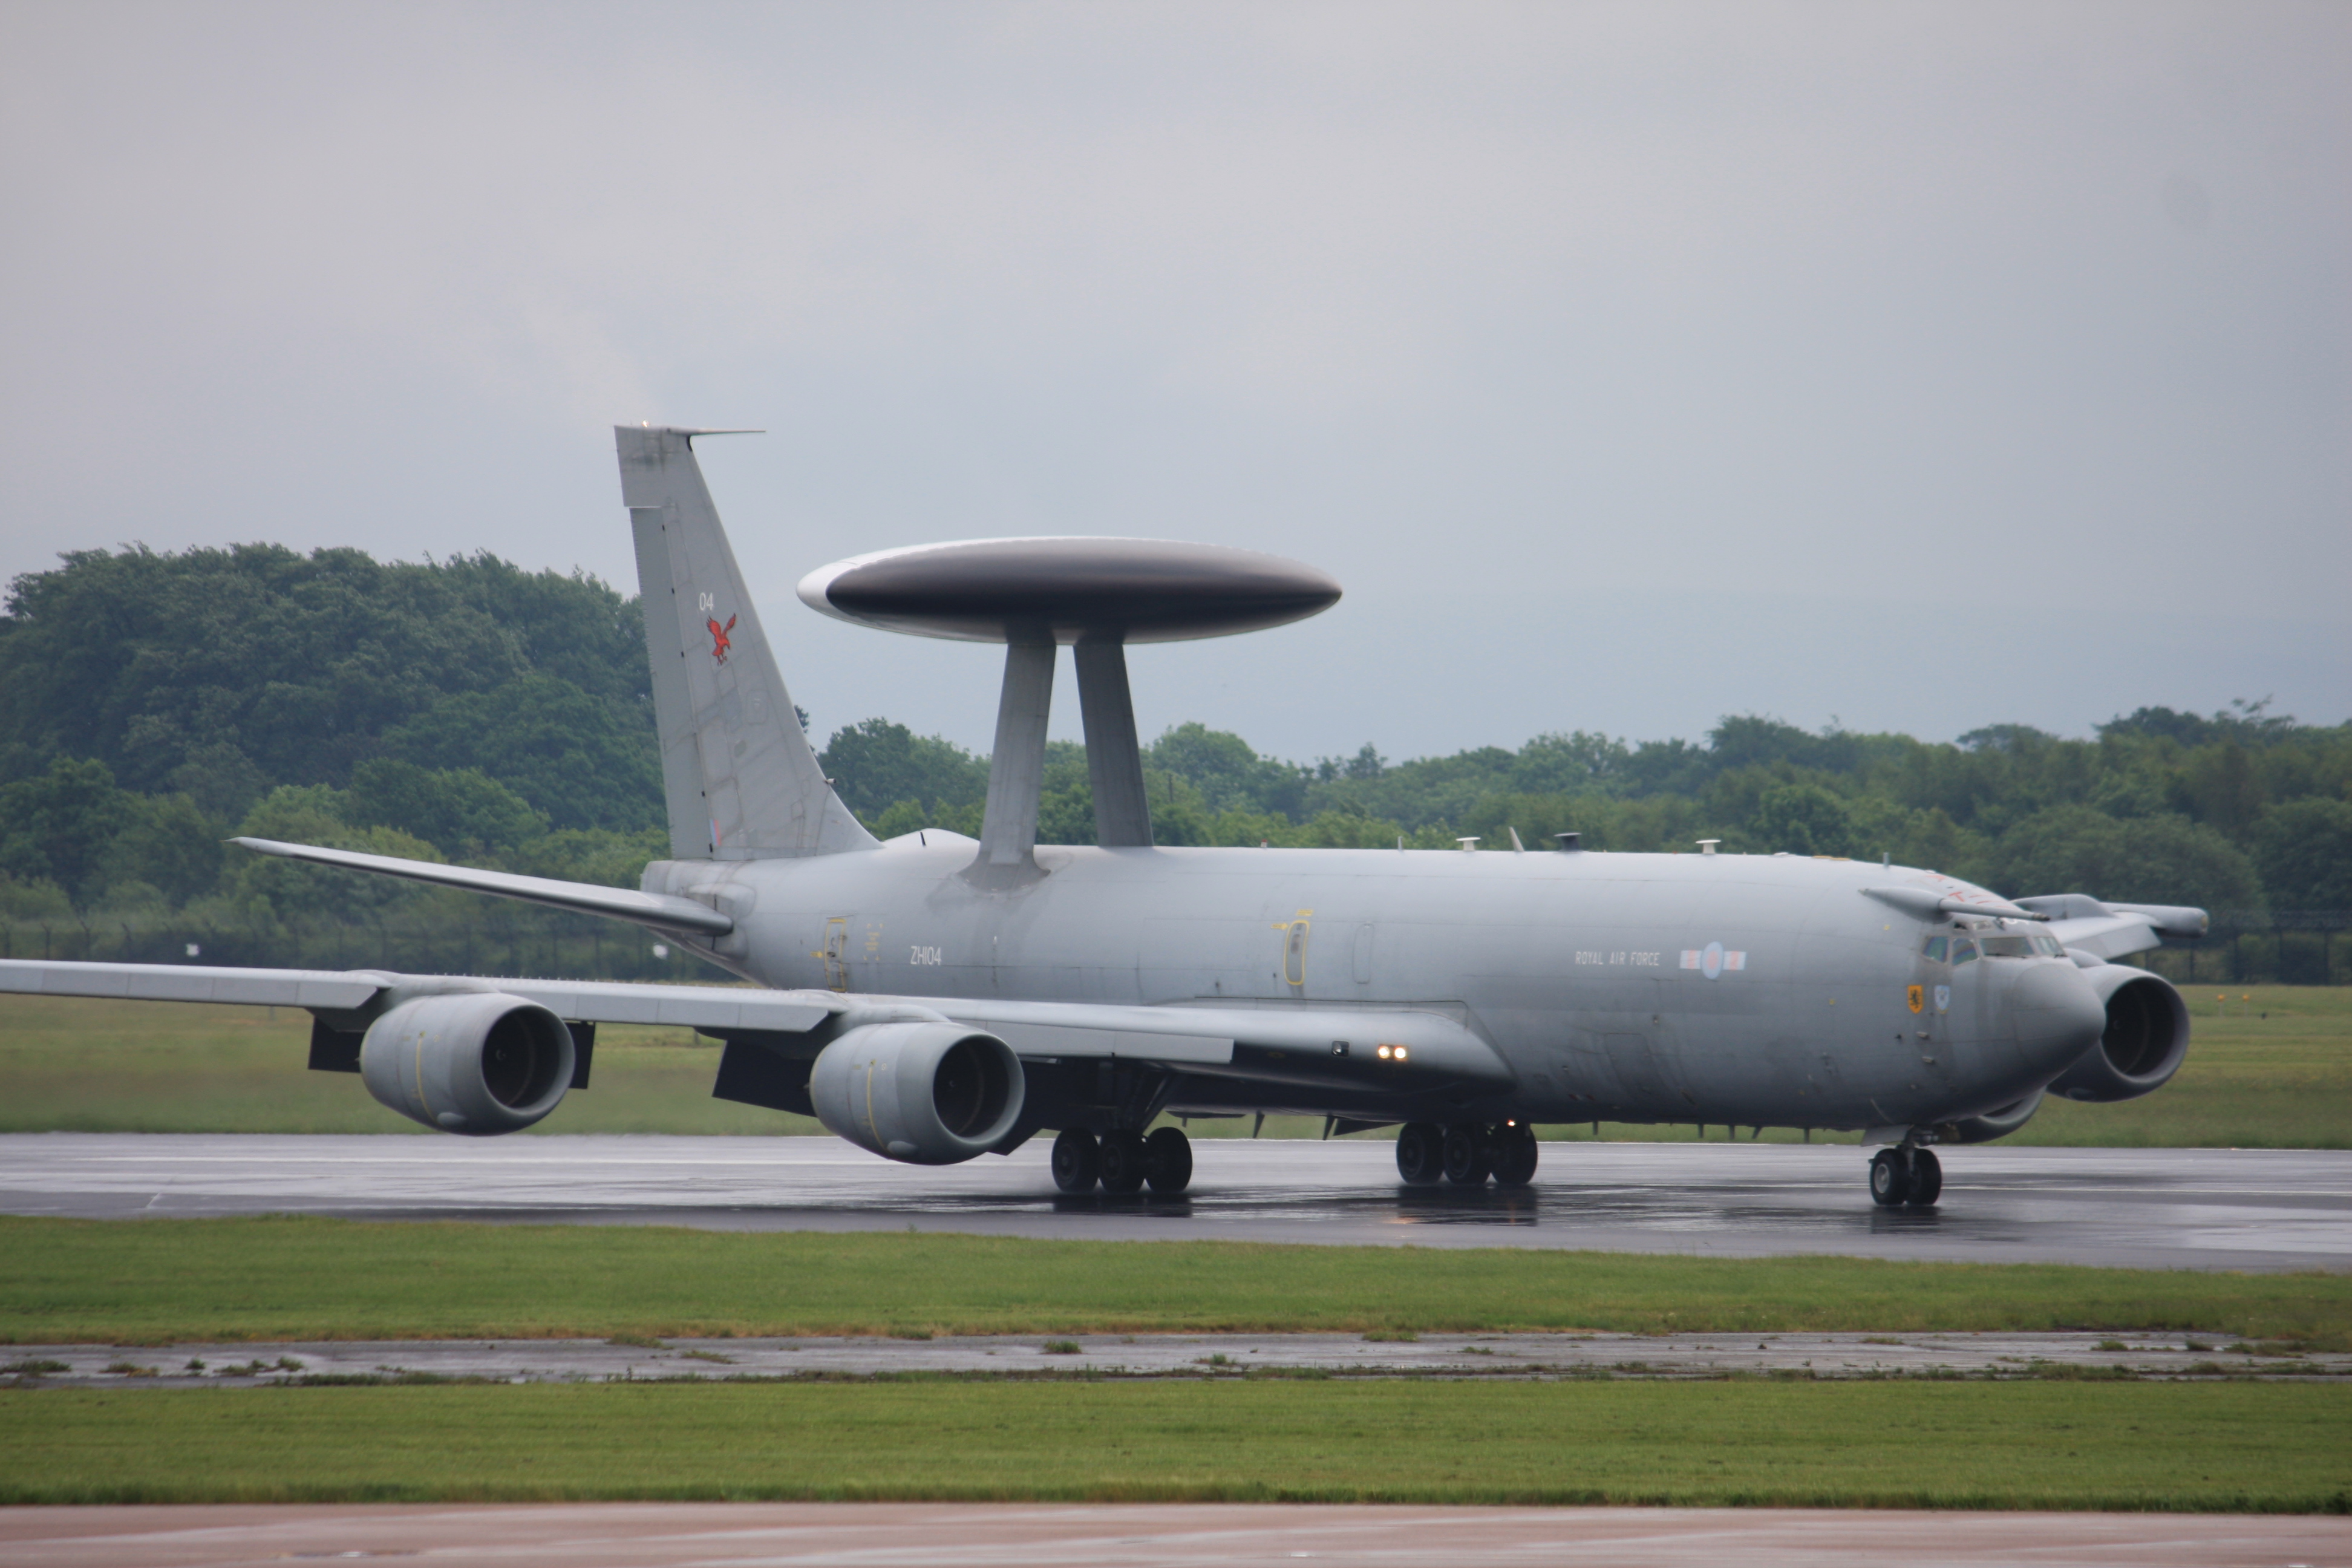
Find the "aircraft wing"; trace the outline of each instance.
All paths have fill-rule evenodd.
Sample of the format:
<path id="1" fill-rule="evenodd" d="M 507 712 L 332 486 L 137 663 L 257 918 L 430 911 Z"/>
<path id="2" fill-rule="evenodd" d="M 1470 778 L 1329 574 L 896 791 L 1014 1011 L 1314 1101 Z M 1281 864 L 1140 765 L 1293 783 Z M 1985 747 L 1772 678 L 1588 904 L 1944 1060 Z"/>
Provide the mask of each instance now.
<path id="1" fill-rule="evenodd" d="M 1497 1052 L 1475 1032 L 1444 1014 L 1417 1009 L 1347 1009 L 1281 1005 L 1262 1007 L 1154 1006 L 908 997 L 848 999 L 867 1004 L 891 1002 L 934 1011 L 952 1020 L 989 1027 L 1024 1057 L 1118 1058 L 1177 1065 L 1213 1067 L 1232 1063 L 1236 1045 L 1313 1056 L 1372 1054 L 1381 1045 L 1403 1046 L 1417 1067 L 1505 1084 L 1514 1077 Z"/>
<path id="2" fill-rule="evenodd" d="M 2047 930 L 2071 952 L 2109 960 L 2159 947 L 2164 937 L 2196 938 L 2205 935 L 2210 921 L 2207 911 L 2200 908 L 2103 902 L 2085 894 L 2074 893 L 2021 898 L 2015 902 L 2048 919 Z"/>
<path id="3" fill-rule="evenodd" d="M 439 993 L 495 992 L 535 1002 L 568 1021 L 683 1026 L 721 1037 L 733 1033 L 806 1034 L 838 1017 L 842 1026 L 915 1018 L 941 1019 L 990 1029 L 1025 1058 L 1109 1058 L 1194 1068 L 1231 1067 L 1236 1045 L 1310 1055 L 1370 1054 L 1380 1045 L 1404 1046 L 1417 1066 L 1488 1081 L 1509 1082 L 1509 1068 L 1483 1038 L 1449 1016 L 1432 1011 L 1343 1009 L 1282 1005 L 1264 1007 L 1141 1006 L 769 990 L 742 987 L 401 974 L 383 971 L 315 971 L 0 959 L 0 993 L 305 1007 L 353 1029 L 404 999 Z"/>
<path id="4" fill-rule="evenodd" d="M 316 1012 L 371 1017 L 405 998 L 446 992 L 496 992 L 533 1001 L 570 1021 L 800 1033 L 817 1027 L 847 1000 L 828 992 L 806 993 L 730 987 L 404 974 L 383 971 L 322 971 L 36 961 L 0 960 L 0 993 L 305 1007 Z"/>

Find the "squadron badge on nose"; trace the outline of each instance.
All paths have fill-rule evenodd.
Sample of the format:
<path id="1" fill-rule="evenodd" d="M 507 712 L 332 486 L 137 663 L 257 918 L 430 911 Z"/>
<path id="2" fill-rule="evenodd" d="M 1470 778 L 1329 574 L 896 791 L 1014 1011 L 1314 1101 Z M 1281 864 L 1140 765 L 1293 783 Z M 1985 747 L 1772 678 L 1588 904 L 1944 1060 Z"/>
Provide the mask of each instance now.
<path id="1" fill-rule="evenodd" d="M 1922 1012 L 1925 1005 L 1925 996 L 1924 986 L 1917 984 L 1912 984 L 1906 988 L 1906 1000 L 1909 1010 L 1916 1015 Z"/>

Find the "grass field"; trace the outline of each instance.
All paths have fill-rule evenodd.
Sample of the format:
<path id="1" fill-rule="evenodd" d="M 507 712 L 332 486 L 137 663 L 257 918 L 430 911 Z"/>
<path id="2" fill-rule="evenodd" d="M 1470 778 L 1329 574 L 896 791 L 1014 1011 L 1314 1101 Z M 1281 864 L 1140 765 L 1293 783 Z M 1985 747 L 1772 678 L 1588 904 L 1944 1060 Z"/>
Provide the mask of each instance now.
<path id="1" fill-rule="evenodd" d="M 1794 1383 L 1740 1381 L 1685 1384 L 1234 1381 L 1035 1383 L 969 1381 L 834 1384 L 0 1392 L 0 1504 L 303 1500 L 510 1500 L 571 1499 L 1276 1500 L 2343 1511 L 2352 1492 L 2352 1404 L 2336 1389 L 2297 1384 Z"/>
<path id="2" fill-rule="evenodd" d="M 356 1223 L 312 1217 L 120 1222 L 0 1217 L 0 1341 L 16 1343 L 337 1339 L 1256 1331 L 1538 1331 L 1588 1329 L 1654 1333 L 1727 1331 L 2197 1331 L 2222 1336 L 2352 1349 L 2352 1278 L 1804 1258 L 1721 1259 L 1554 1251 L 1056 1241 L 945 1235 L 744 1233 L 666 1228 Z"/>
<path id="3" fill-rule="evenodd" d="M 74 1131 L 425 1133 L 370 1100 L 354 1076 L 304 1071 L 310 1017 L 299 1010 L 33 997 L 0 995 L 0 1131 Z M 2232 990 L 2225 1007 L 2210 989 L 2189 995 L 2197 1030 L 2187 1066 L 2158 1094 L 2116 1106 L 2049 1102 L 2011 1144 L 2352 1148 L 2352 987 L 2268 987 Z M 591 1089 L 569 1098 L 541 1132 L 778 1133 L 820 1131 L 814 1121 L 710 1099 L 719 1047 L 682 1029 L 600 1028 Z M 1694 1127 L 1601 1124 L 1602 1139 L 1691 1141 Z M 1309 1119 L 1270 1119 L 1265 1136 L 1315 1136 L 1320 1123 Z M 1249 1121 L 1192 1122 L 1194 1137 L 1247 1136 Z M 1549 1138 L 1589 1139 L 1589 1126 L 1544 1129 Z M 1765 1141 L 1795 1140 L 1797 1132 L 1767 1129 Z"/>
<path id="4" fill-rule="evenodd" d="M 300 1009 L 123 1002 L 0 994 L 0 1132 L 26 1131 L 427 1133 L 427 1130 L 381 1108 L 353 1075 L 305 1070 L 311 1016 Z M 814 1121 L 710 1098 L 719 1047 L 683 1028 L 600 1027 L 589 1090 L 571 1095 L 541 1131 L 551 1132 L 762 1133 L 822 1131 Z"/>

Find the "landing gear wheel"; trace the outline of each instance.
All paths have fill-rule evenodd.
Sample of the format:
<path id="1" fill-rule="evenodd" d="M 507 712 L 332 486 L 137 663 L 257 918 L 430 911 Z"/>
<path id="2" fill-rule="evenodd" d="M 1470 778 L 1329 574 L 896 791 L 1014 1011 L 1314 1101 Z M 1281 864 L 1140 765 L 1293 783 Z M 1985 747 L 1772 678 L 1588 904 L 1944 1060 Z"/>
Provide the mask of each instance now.
<path id="1" fill-rule="evenodd" d="M 1054 1143 L 1051 1154 L 1051 1169 L 1055 1186 L 1065 1194 L 1080 1194 L 1093 1191 L 1102 1171 L 1097 1138 L 1090 1132 L 1078 1127 L 1062 1130 Z"/>
<path id="2" fill-rule="evenodd" d="M 1486 1128 L 1475 1124 L 1454 1124 L 1444 1129 L 1443 1146 L 1444 1173 L 1447 1181 L 1460 1186 L 1484 1186 L 1492 1168 L 1492 1151 Z"/>
<path id="3" fill-rule="evenodd" d="M 1530 1183 L 1537 1168 L 1538 1154 L 1538 1142 L 1532 1128 L 1522 1123 L 1499 1128 L 1495 1141 L 1494 1174 L 1497 1186 L 1507 1188 L 1525 1187 Z"/>
<path id="4" fill-rule="evenodd" d="M 1911 1185 L 1910 1171 L 1903 1151 L 1890 1148 L 1881 1150 L 1871 1161 L 1869 1178 L 1871 1194 L 1874 1203 L 1881 1206 L 1892 1207 L 1903 1205 L 1908 1197 Z"/>
<path id="5" fill-rule="evenodd" d="M 1136 1132 L 1122 1130 L 1106 1135 L 1100 1140 L 1101 1184 L 1108 1194 L 1128 1194 L 1139 1191 L 1146 1180 L 1148 1157 L 1143 1138 Z"/>
<path id="6" fill-rule="evenodd" d="M 1145 1178 L 1154 1193 L 1165 1195 L 1180 1194 L 1188 1187 L 1194 1165 L 1188 1135 L 1179 1128 L 1162 1126 L 1143 1140 Z"/>
<path id="7" fill-rule="evenodd" d="M 1401 1179 L 1408 1185 L 1425 1186 L 1436 1184 L 1444 1177 L 1444 1131 L 1433 1123 L 1410 1122 L 1400 1129 L 1395 1146 L 1395 1157 Z"/>
<path id="8" fill-rule="evenodd" d="M 1944 1182 L 1938 1157 L 1928 1148 L 1918 1148 L 1911 1151 L 1910 1184 L 1905 1201 L 1908 1206 L 1925 1208 L 1936 1205 Z"/>

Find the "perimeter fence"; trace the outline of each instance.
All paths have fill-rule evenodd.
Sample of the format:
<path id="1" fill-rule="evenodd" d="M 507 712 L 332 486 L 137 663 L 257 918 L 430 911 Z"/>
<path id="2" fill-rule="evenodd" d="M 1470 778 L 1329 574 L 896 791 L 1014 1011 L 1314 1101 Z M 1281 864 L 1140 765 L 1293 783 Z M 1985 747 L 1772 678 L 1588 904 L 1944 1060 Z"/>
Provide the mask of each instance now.
<path id="1" fill-rule="evenodd" d="M 2214 910 L 2207 935 L 2196 941 L 2167 941 L 2162 948 L 2141 956 L 2143 965 L 2179 984 L 2331 984 L 2352 981 L 2345 962 L 2352 952 L 2335 952 L 2334 941 L 2352 924 L 2352 910 Z"/>

